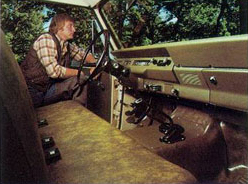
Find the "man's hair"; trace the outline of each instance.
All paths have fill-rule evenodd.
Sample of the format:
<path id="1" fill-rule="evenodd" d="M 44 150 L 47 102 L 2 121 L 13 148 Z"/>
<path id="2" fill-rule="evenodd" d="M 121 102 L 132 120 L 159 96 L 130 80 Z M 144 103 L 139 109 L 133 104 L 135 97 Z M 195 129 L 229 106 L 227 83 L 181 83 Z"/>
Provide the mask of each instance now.
<path id="1" fill-rule="evenodd" d="M 58 14 L 53 17 L 51 23 L 49 27 L 49 32 L 56 34 L 58 31 L 58 30 L 62 29 L 65 24 L 66 21 L 70 21 L 74 23 L 74 19 L 72 17 L 65 13 L 61 13 L 63 14 Z"/>

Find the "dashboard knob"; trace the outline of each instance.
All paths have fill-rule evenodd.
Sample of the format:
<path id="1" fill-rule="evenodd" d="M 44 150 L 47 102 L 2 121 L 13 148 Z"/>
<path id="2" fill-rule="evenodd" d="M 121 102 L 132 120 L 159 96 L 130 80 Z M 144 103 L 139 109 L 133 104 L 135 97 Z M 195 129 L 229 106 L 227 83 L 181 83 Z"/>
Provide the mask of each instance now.
<path id="1" fill-rule="evenodd" d="M 215 84 L 213 85 L 217 85 L 217 80 L 215 76 L 211 76 L 209 79 L 210 83 Z"/>
<path id="2" fill-rule="evenodd" d="M 155 65 L 159 62 L 155 59 L 153 57 L 150 62 L 154 64 Z"/>
<path id="3" fill-rule="evenodd" d="M 113 68 L 118 69 L 119 68 L 119 64 L 118 63 L 114 63 L 112 64 Z"/>
<path id="4" fill-rule="evenodd" d="M 178 97 L 179 95 L 179 90 L 176 89 L 172 89 L 171 91 L 172 95 Z"/>

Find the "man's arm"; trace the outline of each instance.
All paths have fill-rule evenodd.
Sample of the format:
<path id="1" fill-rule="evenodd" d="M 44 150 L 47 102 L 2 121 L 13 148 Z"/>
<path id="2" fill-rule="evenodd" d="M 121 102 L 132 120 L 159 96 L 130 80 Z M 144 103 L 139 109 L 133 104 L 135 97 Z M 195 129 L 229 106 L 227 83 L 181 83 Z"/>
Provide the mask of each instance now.
<path id="1" fill-rule="evenodd" d="M 66 68 L 66 70 L 65 75 L 61 78 L 69 78 L 70 77 L 77 76 L 78 72 L 78 70 L 70 68 Z M 81 74 L 82 75 L 84 75 L 82 71 Z"/>
<path id="2" fill-rule="evenodd" d="M 49 34 L 43 34 L 35 41 L 34 45 L 34 49 L 36 50 L 38 58 L 44 67 L 48 76 L 52 78 L 64 78 L 66 72 L 66 68 L 58 64 L 56 57 L 57 57 L 57 50 L 55 42 L 53 40 L 52 36 Z"/>
<path id="3" fill-rule="evenodd" d="M 70 44 L 71 56 L 77 61 L 83 60 L 82 59 L 84 56 L 85 52 L 82 50 L 78 48 L 79 47 L 73 44 Z M 86 58 L 86 62 L 89 63 L 95 63 L 96 61 L 96 60 L 93 55 L 94 54 L 89 53 Z"/>
<path id="4" fill-rule="evenodd" d="M 71 44 L 70 47 L 71 51 L 71 54 L 76 61 L 80 61 L 84 56 L 84 51 L 79 49 L 77 45 Z M 94 54 L 89 53 L 86 58 L 86 62 L 89 63 L 95 63 L 96 61 L 96 60 L 93 55 Z M 73 71 L 76 69 L 69 69 L 67 68 L 68 71 L 66 72 L 65 77 L 70 77 L 74 75 L 74 72 L 76 72 L 76 76 L 78 71 Z M 89 70 L 90 75 L 93 71 L 94 71 L 95 67 L 91 67 Z M 83 74 L 81 73 L 81 75 L 85 75 Z"/>
<path id="5" fill-rule="evenodd" d="M 96 61 L 96 60 L 92 54 L 91 53 L 87 55 L 86 60 L 87 63 L 95 63 Z"/>
<path id="6" fill-rule="evenodd" d="M 78 70 L 70 68 L 66 68 L 62 66 L 57 63 L 56 55 L 57 55 L 56 47 L 55 43 L 52 38 L 50 34 L 46 34 L 41 37 L 40 37 L 35 44 L 35 49 L 41 62 L 45 68 L 47 73 L 49 77 L 54 78 L 61 78 L 65 79 L 70 77 L 77 76 Z M 94 62 L 94 58 L 92 55 L 88 55 L 88 56 L 86 59 L 90 61 L 90 62 Z M 84 75 L 82 71 L 81 76 L 83 76 Z"/>

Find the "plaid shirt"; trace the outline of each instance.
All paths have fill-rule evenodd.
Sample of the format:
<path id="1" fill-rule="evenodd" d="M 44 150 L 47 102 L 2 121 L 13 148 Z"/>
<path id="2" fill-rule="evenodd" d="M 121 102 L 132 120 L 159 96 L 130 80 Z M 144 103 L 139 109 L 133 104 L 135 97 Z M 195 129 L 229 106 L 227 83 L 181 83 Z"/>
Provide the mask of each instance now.
<path id="1" fill-rule="evenodd" d="M 58 57 L 57 51 L 56 44 L 50 34 L 46 33 L 47 34 L 42 34 L 34 43 L 33 47 L 37 54 L 40 61 L 45 68 L 47 73 L 49 77 L 54 78 L 61 78 L 65 75 L 66 71 L 66 67 L 59 65 L 57 61 Z M 77 61 L 81 60 L 84 54 L 84 52 L 80 50 L 79 49 L 76 45 L 70 44 L 71 56 Z M 67 46 L 69 43 L 62 40 L 56 35 L 59 41 L 61 46 L 62 56 L 67 52 Z"/>

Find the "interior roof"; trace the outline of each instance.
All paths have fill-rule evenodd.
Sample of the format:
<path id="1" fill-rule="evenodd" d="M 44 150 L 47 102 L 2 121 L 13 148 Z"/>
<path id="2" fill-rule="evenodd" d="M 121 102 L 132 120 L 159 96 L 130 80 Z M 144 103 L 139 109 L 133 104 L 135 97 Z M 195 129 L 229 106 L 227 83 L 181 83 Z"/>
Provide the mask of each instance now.
<path id="1" fill-rule="evenodd" d="M 101 1 L 102 0 L 69 0 L 71 1 L 67 0 L 42 0 L 48 2 L 52 2 L 66 4 L 74 5 L 78 6 L 87 7 L 94 7 L 97 3 Z"/>

